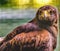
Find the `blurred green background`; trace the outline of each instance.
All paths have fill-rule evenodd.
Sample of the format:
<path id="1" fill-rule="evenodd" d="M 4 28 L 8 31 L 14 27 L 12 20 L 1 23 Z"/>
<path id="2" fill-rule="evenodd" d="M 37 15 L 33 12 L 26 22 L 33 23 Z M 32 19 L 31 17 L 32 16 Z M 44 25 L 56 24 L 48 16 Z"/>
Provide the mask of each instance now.
<path id="1" fill-rule="evenodd" d="M 38 8 L 40 8 L 41 6 L 44 6 L 44 5 L 53 5 L 53 6 L 56 6 L 58 10 L 60 15 L 60 0 L 0 0 L 0 35 L 2 37 L 6 36 L 10 32 L 16 27 L 25 23 L 26 23 L 35 17 L 35 15 Z M 55 51 L 60 51 L 60 46 L 59 45 L 60 45 L 60 40 L 59 39 L 60 39 L 60 35 L 58 34 L 58 38 L 57 41 L 59 42 L 57 43 L 57 48 L 55 49 Z M 60 32 L 60 29 L 59 32 Z M 59 24 L 60 25 L 60 24 Z M 60 27 L 60 26 L 59 27 Z"/>

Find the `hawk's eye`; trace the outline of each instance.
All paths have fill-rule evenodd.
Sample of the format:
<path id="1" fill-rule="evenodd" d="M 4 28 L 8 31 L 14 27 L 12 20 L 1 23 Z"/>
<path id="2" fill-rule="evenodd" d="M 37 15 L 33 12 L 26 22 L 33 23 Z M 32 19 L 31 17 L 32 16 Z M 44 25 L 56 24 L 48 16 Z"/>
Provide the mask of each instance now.
<path id="1" fill-rule="evenodd" d="M 42 11 L 40 11 L 40 14 L 42 14 Z"/>
<path id="2" fill-rule="evenodd" d="M 55 11 L 50 11 L 50 13 L 51 15 L 55 13 Z"/>

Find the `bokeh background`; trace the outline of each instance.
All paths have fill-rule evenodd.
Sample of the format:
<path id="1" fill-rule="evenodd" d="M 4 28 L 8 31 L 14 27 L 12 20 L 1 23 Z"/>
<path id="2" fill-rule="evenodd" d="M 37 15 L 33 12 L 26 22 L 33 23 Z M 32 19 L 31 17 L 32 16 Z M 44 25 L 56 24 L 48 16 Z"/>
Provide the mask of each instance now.
<path id="1" fill-rule="evenodd" d="M 16 27 L 25 23 L 26 23 L 35 17 L 36 12 L 38 9 L 39 8 L 42 6 L 47 5 L 51 5 L 56 6 L 59 12 L 60 15 L 60 0 L 0 0 L 0 37 L 4 37 Z M 57 49 L 56 47 L 55 51 L 60 51 L 60 45 L 59 47 L 60 43 L 60 40 L 59 42 L 60 36 L 58 33 L 58 40 L 57 38 L 58 43 L 57 44 Z M 60 32 L 60 31 L 59 30 L 59 32 Z"/>

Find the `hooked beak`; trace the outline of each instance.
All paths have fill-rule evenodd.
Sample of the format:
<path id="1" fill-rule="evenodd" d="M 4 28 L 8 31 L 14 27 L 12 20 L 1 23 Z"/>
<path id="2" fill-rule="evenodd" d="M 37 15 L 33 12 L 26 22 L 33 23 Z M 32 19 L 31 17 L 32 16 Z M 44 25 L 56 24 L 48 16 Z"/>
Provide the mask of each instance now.
<path id="1" fill-rule="evenodd" d="M 45 20 L 48 20 L 49 16 L 50 18 L 50 13 L 48 11 L 44 11 L 43 14 L 43 16 Z"/>
<path id="2" fill-rule="evenodd" d="M 45 12 L 44 10 L 40 16 L 40 19 L 43 20 L 48 20 L 50 16 L 50 14 L 46 9 Z"/>

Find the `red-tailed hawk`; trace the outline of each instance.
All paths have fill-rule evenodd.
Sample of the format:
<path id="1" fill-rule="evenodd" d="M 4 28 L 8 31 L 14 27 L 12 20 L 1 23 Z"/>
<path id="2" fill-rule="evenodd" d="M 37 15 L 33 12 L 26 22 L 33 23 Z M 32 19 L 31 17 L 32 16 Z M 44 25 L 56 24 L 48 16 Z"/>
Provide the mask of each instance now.
<path id="1" fill-rule="evenodd" d="M 44 6 L 38 9 L 37 14 L 36 12 L 36 17 L 32 20 L 26 24 L 18 27 L 14 29 L 11 33 L 8 34 L 0 44 L 0 51 L 54 51 L 54 50 L 56 47 L 57 40 L 58 28 L 57 24 L 58 22 L 57 23 L 58 17 L 58 13 L 56 8 L 52 6 L 47 5 L 45 6 Z"/>

